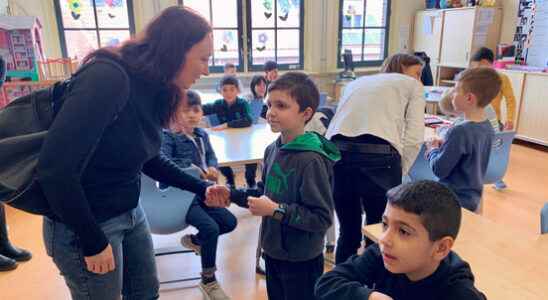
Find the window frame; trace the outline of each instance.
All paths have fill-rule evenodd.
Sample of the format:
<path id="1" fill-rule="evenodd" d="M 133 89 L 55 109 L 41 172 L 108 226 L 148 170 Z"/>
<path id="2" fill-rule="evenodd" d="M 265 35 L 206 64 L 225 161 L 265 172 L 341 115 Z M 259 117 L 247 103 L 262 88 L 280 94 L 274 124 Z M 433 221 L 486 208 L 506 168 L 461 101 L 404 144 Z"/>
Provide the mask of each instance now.
<path id="1" fill-rule="evenodd" d="M 278 63 L 278 70 L 304 70 L 304 4 L 304 0 L 300 0 L 299 25 L 299 62 L 296 64 L 282 64 Z M 263 71 L 263 65 L 253 65 L 252 36 L 252 25 L 251 0 L 247 0 L 246 3 L 246 31 L 247 39 L 247 59 L 248 71 L 252 72 L 255 71 Z M 279 30 L 284 30 L 289 29 L 293 30 L 297 27 L 277 27 L 277 4 L 278 0 L 273 0 L 275 5 L 273 11 L 274 11 L 275 23 L 274 27 L 262 27 L 259 29 L 274 30 L 275 36 L 274 43 L 275 55 L 274 60 L 277 60 L 278 47 L 277 46 L 277 35 Z"/>
<path id="2" fill-rule="evenodd" d="M 237 10 L 237 31 L 239 48 L 238 51 L 238 65 L 236 68 L 238 72 L 244 72 L 244 42 L 243 35 L 244 37 L 243 28 L 243 13 L 242 9 L 243 5 L 242 0 L 236 0 Z M 210 21 L 212 18 L 212 0 L 206 0 L 209 1 L 209 12 L 208 21 L 211 22 L 212 30 L 235 30 L 231 27 L 213 27 L 213 23 Z M 214 73 L 224 73 L 224 65 L 209 65 L 209 72 Z M 184 0 L 177 0 L 177 6 L 184 6 Z M 215 57 L 215 48 L 211 59 L 214 64 Z"/>
<path id="3" fill-rule="evenodd" d="M 342 35 L 343 29 L 358 29 L 362 30 L 362 50 L 361 52 L 362 60 L 358 61 L 353 61 L 354 67 L 364 67 L 381 66 L 384 61 L 388 56 L 389 44 L 390 27 L 391 11 L 391 6 L 392 0 L 387 0 L 386 9 L 386 13 L 385 26 L 365 26 L 365 19 L 366 13 L 365 13 L 367 2 L 369 0 L 364 0 L 363 7 L 364 24 L 360 27 L 343 28 L 343 10 L 344 0 L 339 0 L 339 19 L 337 47 L 337 68 L 344 68 L 344 64 L 342 61 L 342 57 L 341 53 L 342 49 Z M 364 55 L 365 39 L 365 29 L 385 29 L 385 34 L 384 41 L 383 58 L 379 60 L 363 60 Z"/>
<path id="4" fill-rule="evenodd" d="M 130 36 L 132 38 L 135 34 L 135 24 L 134 11 L 133 0 L 126 0 L 128 13 L 128 20 L 129 28 L 122 27 L 116 28 L 108 28 L 100 27 L 98 20 L 96 4 L 96 0 L 93 0 L 93 7 L 95 23 L 96 27 L 82 28 L 65 28 L 63 23 L 62 12 L 59 0 L 53 0 L 56 20 L 58 29 L 62 55 L 64 58 L 68 58 L 68 51 L 66 42 L 65 31 L 95 31 L 97 38 L 98 46 L 101 47 L 100 31 L 114 31 L 129 30 Z"/>

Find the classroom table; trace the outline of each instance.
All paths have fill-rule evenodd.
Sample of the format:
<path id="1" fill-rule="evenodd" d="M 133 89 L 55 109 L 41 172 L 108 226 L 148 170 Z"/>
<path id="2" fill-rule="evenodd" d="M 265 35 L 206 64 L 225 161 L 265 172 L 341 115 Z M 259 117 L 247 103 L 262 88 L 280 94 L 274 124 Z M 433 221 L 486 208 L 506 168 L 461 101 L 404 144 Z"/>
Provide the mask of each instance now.
<path id="1" fill-rule="evenodd" d="M 220 131 L 214 131 L 210 129 L 206 129 L 209 135 L 210 141 L 215 152 L 220 166 L 232 166 L 250 163 L 257 163 L 262 161 L 266 147 L 278 138 L 279 133 L 273 133 L 267 123 L 259 123 L 246 128 L 231 128 Z"/>
<path id="2" fill-rule="evenodd" d="M 441 100 L 443 93 L 447 90 L 451 88 L 452 87 L 440 86 L 424 86 L 425 99 L 426 103 L 426 110 L 428 113 L 436 115 L 437 114 L 437 110 L 438 104 Z"/>
<path id="3" fill-rule="evenodd" d="M 463 215 L 461 228 L 453 249 L 462 258 L 470 264 L 476 281 L 476 287 L 484 293 L 488 299 L 545 299 L 548 295 L 548 235 L 542 236 L 524 233 L 507 226 L 496 223 L 486 218 L 463 209 Z M 362 233 L 377 243 L 382 233 L 382 224 L 376 224 L 363 227 Z"/>

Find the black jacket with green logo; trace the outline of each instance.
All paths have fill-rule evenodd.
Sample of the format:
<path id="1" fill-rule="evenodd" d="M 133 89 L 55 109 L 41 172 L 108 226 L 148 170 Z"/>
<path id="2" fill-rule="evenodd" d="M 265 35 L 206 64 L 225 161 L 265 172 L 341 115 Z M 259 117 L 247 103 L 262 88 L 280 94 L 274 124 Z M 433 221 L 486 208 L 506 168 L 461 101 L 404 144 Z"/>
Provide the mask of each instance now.
<path id="1" fill-rule="evenodd" d="M 323 250 L 325 233 L 332 223 L 333 205 L 331 182 L 333 174 L 333 164 L 340 158 L 340 154 L 335 146 L 321 135 L 311 132 L 307 132 L 284 146 L 279 139 L 267 147 L 265 151 L 262 179 L 257 189 L 233 190 L 231 194 L 231 200 L 241 206 L 247 206 L 247 197 L 265 195 L 277 203 L 286 203 L 287 211 L 281 222 L 276 220 L 270 216 L 262 218 L 262 237 L 261 244 L 265 254 L 275 259 L 290 261 L 303 261 L 312 259 L 321 254 Z"/>

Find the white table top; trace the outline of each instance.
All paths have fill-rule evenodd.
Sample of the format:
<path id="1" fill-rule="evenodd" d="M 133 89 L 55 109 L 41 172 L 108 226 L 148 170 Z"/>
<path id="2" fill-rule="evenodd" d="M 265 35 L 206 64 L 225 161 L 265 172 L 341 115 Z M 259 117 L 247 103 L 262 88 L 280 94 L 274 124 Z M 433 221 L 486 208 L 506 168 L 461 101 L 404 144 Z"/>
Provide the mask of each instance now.
<path id="1" fill-rule="evenodd" d="M 424 86 L 425 98 L 426 102 L 438 102 L 441 100 L 443 93 L 447 90 L 451 88 L 452 87 L 440 86 Z"/>
<path id="2" fill-rule="evenodd" d="M 245 128 L 232 128 L 221 131 L 214 131 L 210 129 L 206 129 L 209 135 L 210 141 L 215 152 L 220 166 L 229 166 L 240 165 L 248 163 L 256 163 L 262 161 L 266 147 L 278 138 L 279 134 L 272 132 L 269 124 L 254 124 L 253 126 Z"/>

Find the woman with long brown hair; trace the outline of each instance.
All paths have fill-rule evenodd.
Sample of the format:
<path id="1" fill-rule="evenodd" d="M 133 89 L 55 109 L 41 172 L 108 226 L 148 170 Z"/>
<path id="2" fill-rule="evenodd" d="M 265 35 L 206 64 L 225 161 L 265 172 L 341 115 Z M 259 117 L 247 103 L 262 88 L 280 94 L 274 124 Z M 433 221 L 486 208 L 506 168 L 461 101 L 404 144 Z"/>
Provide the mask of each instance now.
<path id="1" fill-rule="evenodd" d="M 193 192 L 209 203 L 219 203 L 228 198 L 228 189 L 191 177 L 160 153 L 162 127 L 166 126 L 179 106 L 184 104 L 186 91 L 202 75 L 208 75 L 208 62 L 212 52 L 212 30 L 208 22 L 198 14 L 186 8 L 170 7 L 149 23 L 145 30 L 136 37 L 115 48 L 103 48 L 89 54 L 63 97 L 64 103 L 58 110 L 56 118 L 50 128 L 42 149 L 37 170 L 38 181 L 54 213 L 44 218 L 44 239 L 47 251 L 63 275 L 73 299 L 119 299 L 122 293 L 124 299 L 157 299 L 159 287 L 150 232 L 139 202 L 141 171 L 154 179 Z"/>
<path id="2" fill-rule="evenodd" d="M 420 79 L 423 63 L 418 57 L 407 54 L 396 54 L 386 59 L 381 69 L 381 73 L 369 76 L 364 76 L 347 85 L 339 102 L 337 110 L 326 133 L 326 137 L 334 141 L 341 152 L 342 159 L 334 165 L 334 196 L 335 208 L 340 225 L 340 232 L 336 253 L 336 264 L 342 263 L 357 251 L 361 241 L 362 211 L 365 211 L 367 224 L 380 223 L 386 204 L 386 192 L 391 188 L 401 184 L 402 176 L 415 160 L 424 138 L 424 111 L 425 105 L 423 88 Z"/>

